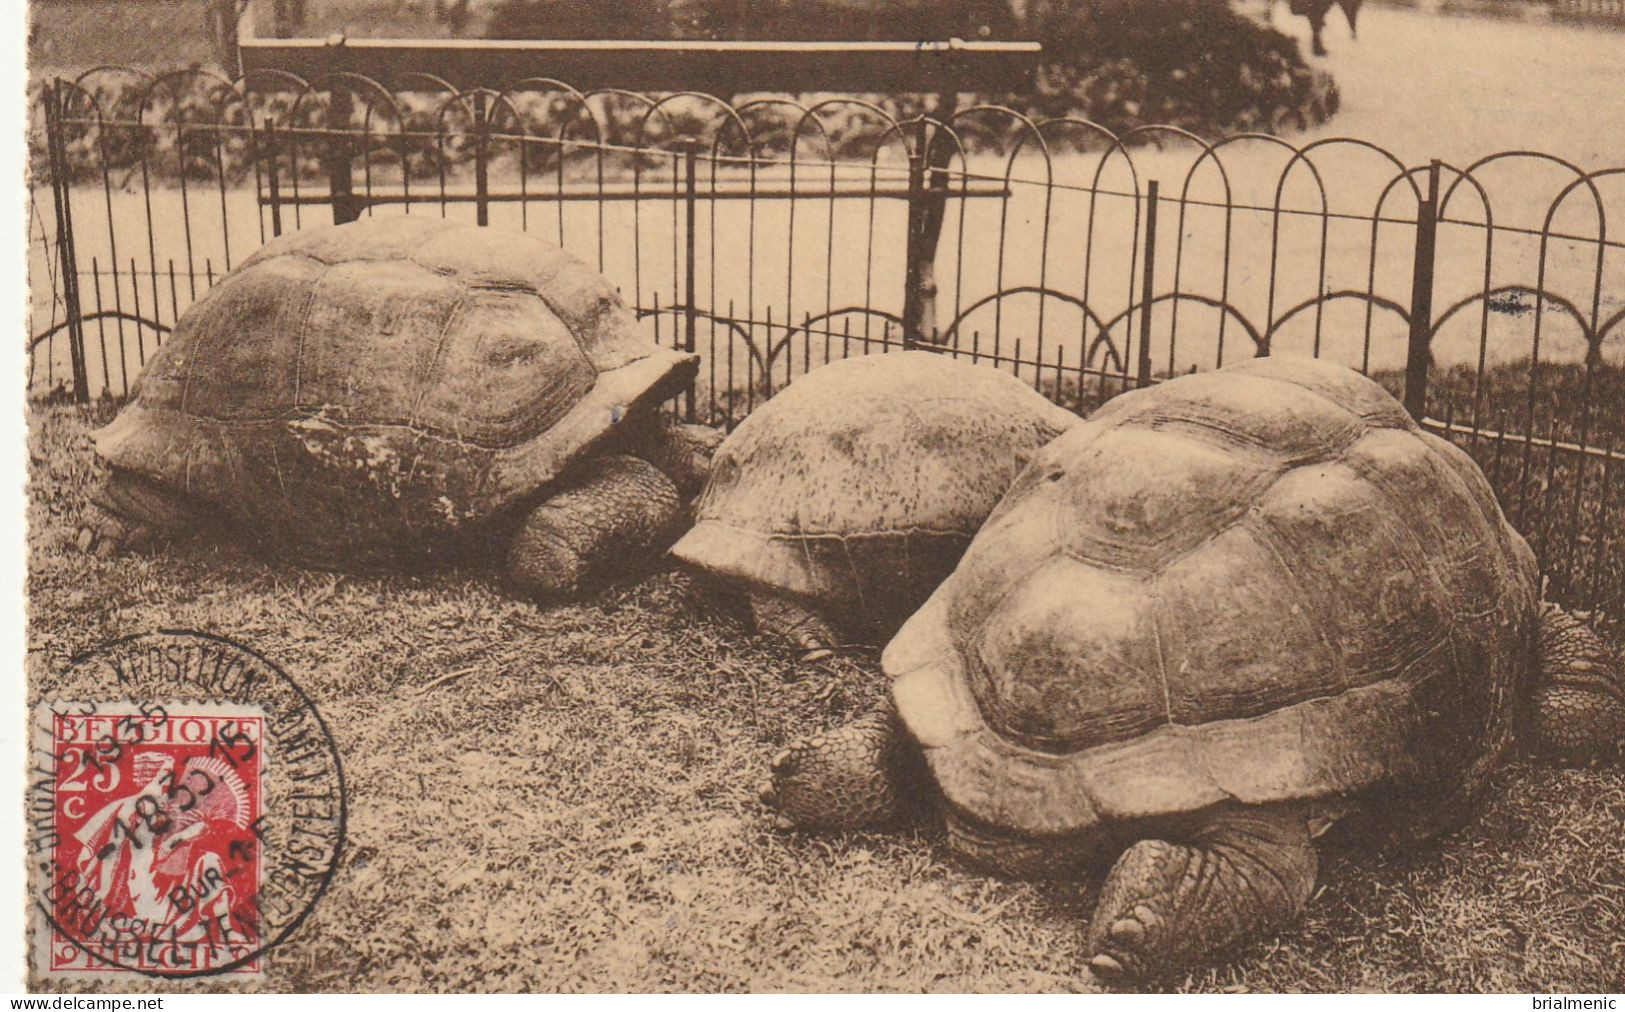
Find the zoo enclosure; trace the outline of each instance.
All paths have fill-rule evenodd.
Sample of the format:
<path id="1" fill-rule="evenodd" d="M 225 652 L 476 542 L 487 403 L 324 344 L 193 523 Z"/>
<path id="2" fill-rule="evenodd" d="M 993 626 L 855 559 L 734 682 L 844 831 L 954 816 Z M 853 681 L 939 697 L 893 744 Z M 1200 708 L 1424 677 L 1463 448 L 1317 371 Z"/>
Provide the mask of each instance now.
<path id="1" fill-rule="evenodd" d="M 157 76 L 104 67 L 39 92 L 34 134 L 31 390 L 60 398 L 122 397 L 187 305 L 260 243 L 289 230 L 371 214 L 430 214 L 525 229 L 566 247 L 614 279 L 655 339 L 702 355 L 700 379 L 675 408 L 729 426 L 802 372 L 833 358 L 918 346 L 1007 369 L 1080 412 L 1124 389 L 1240 357 L 1281 352 L 1332 357 L 1383 381 L 1427 427 L 1462 444 L 1482 462 L 1513 522 L 1532 539 L 1559 599 L 1617 622 L 1625 603 L 1625 539 L 1618 535 L 1625 441 L 1625 245 L 1606 230 L 1625 210 L 1625 166 L 1588 171 L 1536 152 L 1505 152 L 1466 166 L 1412 164 L 1357 138 L 1333 138 L 1299 146 L 1259 133 L 1207 141 L 1174 127 L 1144 127 L 1119 138 L 1077 117 L 1040 123 L 986 104 L 922 115 L 895 102 L 638 94 L 613 88 L 584 93 L 552 79 L 464 91 L 423 73 L 386 82 L 343 73 L 312 81 L 263 70 L 232 82 L 194 69 Z"/>

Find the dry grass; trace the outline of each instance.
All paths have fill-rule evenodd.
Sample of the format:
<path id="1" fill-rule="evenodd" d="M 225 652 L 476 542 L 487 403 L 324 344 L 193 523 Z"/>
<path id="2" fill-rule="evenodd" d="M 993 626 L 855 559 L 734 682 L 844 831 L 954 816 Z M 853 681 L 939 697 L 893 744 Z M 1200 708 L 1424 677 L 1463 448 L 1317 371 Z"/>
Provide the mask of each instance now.
<path id="1" fill-rule="evenodd" d="M 842 721 L 877 697 L 881 684 L 871 654 L 797 670 L 785 652 L 749 634 L 734 615 L 707 606 L 678 574 L 659 573 L 578 606 L 545 611 L 504 597 L 478 572 L 360 578 L 296 570 L 207 545 L 105 562 L 78 555 L 70 543 L 93 473 L 85 410 L 52 406 L 32 416 L 31 647 L 60 655 L 113 636 L 178 624 L 236 637 L 268 653 L 311 693 L 334 731 L 350 785 L 350 844 L 331 891 L 296 937 L 273 954 L 268 988 L 282 990 L 1064 990 L 1076 986 L 1093 884 L 1007 884 L 963 870 L 946 859 L 938 831 L 829 839 L 780 835 L 766 828 L 752 791 L 770 752 L 794 734 Z M 1413 854 L 1335 853 L 1324 866 L 1322 892 L 1300 930 L 1181 983 L 1196 990 L 1622 991 L 1625 976 L 1625 771 L 1551 771 L 1522 760 L 1501 773 L 1493 804 L 1472 828 Z"/>

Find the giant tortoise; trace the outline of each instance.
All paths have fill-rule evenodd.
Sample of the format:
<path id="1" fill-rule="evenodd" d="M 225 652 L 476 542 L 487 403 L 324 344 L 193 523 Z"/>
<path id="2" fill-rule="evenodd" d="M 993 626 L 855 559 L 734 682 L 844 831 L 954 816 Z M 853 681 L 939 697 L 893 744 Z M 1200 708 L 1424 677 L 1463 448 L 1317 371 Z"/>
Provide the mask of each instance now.
<path id="1" fill-rule="evenodd" d="M 838 830 L 885 824 L 924 796 L 941 802 L 952 851 L 1000 874 L 1049 877 L 1110 865 L 1086 938 L 1093 977 L 1152 980 L 1274 931 L 1297 919 L 1316 885 L 1318 837 L 1336 821 L 1376 842 L 1419 841 L 1465 820 L 1521 726 L 1536 746 L 1569 760 L 1612 751 L 1625 735 L 1625 681 L 1600 637 L 1541 598 L 1535 555 L 1504 518 L 1483 474 L 1465 452 L 1419 427 L 1379 385 L 1341 366 L 1271 357 L 1121 395 L 1043 449 L 1010 488 L 950 576 L 883 651 L 892 708 L 792 746 L 775 758 L 764 796 L 784 825 Z"/>
<path id="2" fill-rule="evenodd" d="M 655 407 L 692 377 L 696 359 L 648 341 L 608 281 L 562 250 L 525 235 L 419 217 L 393 216 L 303 231 L 271 241 L 225 276 L 188 310 L 138 379 L 134 400 L 94 438 L 97 452 L 112 468 L 80 543 L 104 552 L 195 529 L 217 519 L 276 555 L 328 568 L 365 566 L 433 555 L 462 555 L 481 538 L 519 528 L 508 564 L 520 588 L 542 595 L 567 594 L 610 564 L 638 554 L 672 533 L 680 508 L 673 483 L 631 451 L 658 460 L 682 462 L 681 440 L 655 421 Z"/>
<path id="3" fill-rule="evenodd" d="M 744 589 L 759 628 L 789 638 L 812 660 L 845 640 L 885 641 L 951 571 L 982 522 L 1031 454 L 1081 418 L 1058 407 L 1008 373 L 927 351 L 906 351 L 840 360 L 812 370 L 746 418 L 716 451 L 709 480 L 695 505 L 695 524 L 671 550 L 676 558 L 719 582 Z"/>

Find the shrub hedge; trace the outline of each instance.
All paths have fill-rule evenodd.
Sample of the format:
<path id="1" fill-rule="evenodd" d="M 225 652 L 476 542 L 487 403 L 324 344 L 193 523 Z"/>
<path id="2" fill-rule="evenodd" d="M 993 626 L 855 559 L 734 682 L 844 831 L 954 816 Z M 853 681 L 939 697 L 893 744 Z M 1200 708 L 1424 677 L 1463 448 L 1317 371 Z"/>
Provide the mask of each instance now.
<path id="1" fill-rule="evenodd" d="M 1011 93 L 971 96 L 974 101 L 1005 105 L 1035 119 L 1083 117 L 1117 134 L 1147 124 L 1172 124 L 1206 136 L 1248 130 L 1278 132 L 1309 127 L 1335 114 L 1339 96 L 1329 76 L 1307 65 L 1295 41 L 1232 10 L 1223 0 L 1054 0 L 1029 7 L 1023 28 L 1001 0 L 966 0 L 950 9 L 920 0 L 854 0 L 813 6 L 796 0 L 597 0 L 590 4 L 539 0 L 498 0 L 486 23 L 486 35 L 506 37 L 744 37 L 829 38 L 936 37 L 1039 38 L 1046 56 L 1032 85 Z M 75 179 L 98 179 L 104 166 L 117 178 L 145 167 L 151 178 L 246 178 L 253 170 L 244 103 L 210 75 L 171 78 L 149 93 L 135 75 L 98 74 L 75 104 L 76 115 L 94 122 L 96 108 L 106 125 L 70 124 L 67 133 L 68 170 Z M 395 97 L 399 113 L 374 110 L 374 129 L 433 134 L 444 124 L 447 138 L 419 137 L 393 142 L 392 153 L 407 152 L 414 177 L 430 177 L 465 166 L 473 154 L 462 109 L 447 109 L 445 95 L 405 92 Z M 603 141 L 626 146 L 656 143 L 639 102 L 610 97 L 599 104 Z M 275 114 L 283 127 L 329 127 L 322 104 L 307 97 L 295 106 L 286 97 L 255 96 L 255 119 Z M 581 112 L 559 97 L 525 96 L 518 103 L 532 131 L 551 133 Z M 842 112 L 826 123 L 837 151 L 873 144 L 874 126 Z M 934 108 L 931 95 L 864 96 L 900 120 Z M 294 158 L 302 177 L 319 173 L 320 151 L 307 141 Z M 768 152 L 783 151 L 786 131 L 766 125 L 754 136 Z M 30 137 L 36 173 L 45 169 L 44 131 L 37 121 Z M 965 137 L 972 146 L 1005 144 L 1010 138 L 982 133 Z M 223 131 L 181 129 L 215 122 L 234 128 Z M 569 136 L 586 139 L 597 132 L 575 124 Z M 1082 143 L 1087 135 L 1071 130 L 1062 142 Z M 362 104 L 350 122 L 358 127 L 366 110 Z M 44 84 L 33 82 L 36 101 Z"/>

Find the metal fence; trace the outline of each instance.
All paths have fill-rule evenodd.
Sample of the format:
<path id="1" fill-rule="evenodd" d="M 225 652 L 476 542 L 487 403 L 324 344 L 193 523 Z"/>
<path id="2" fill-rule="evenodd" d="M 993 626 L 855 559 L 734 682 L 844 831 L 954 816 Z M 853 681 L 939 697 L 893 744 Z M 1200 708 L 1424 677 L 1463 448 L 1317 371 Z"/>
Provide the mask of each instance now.
<path id="1" fill-rule="evenodd" d="M 581 92 L 550 79 L 464 92 L 423 74 L 385 83 L 347 74 L 310 82 L 269 71 L 231 82 L 194 69 L 156 77 L 106 67 L 41 91 L 34 124 L 32 389 L 62 398 L 122 397 L 181 313 L 213 280 L 273 234 L 370 214 L 433 214 L 528 230 L 567 248 L 614 279 L 656 340 L 702 354 L 700 379 L 678 409 L 729 426 L 803 372 L 833 358 L 918 346 L 1007 369 L 1080 412 L 1126 388 L 1244 356 L 1291 352 L 1337 359 L 1383 381 L 1425 425 L 1465 446 L 1484 465 L 1511 519 L 1536 545 L 1557 598 L 1616 622 L 1625 608 L 1625 489 L 1625 244 L 1606 229 L 1625 214 L 1625 166 L 1589 171 L 1537 152 L 1505 152 L 1467 165 L 1407 164 L 1381 147 L 1349 137 L 1298 145 L 1259 133 L 1208 141 L 1176 128 L 1147 127 L 1120 137 L 1077 117 L 1036 123 L 1002 107 L 941 108 L 928 117 L 849 97 L 804 103 L 774 96 L 730 103 L 711 96 Z"/>
<path id="2" fill-rule="evenodd" d="M 1625 0 L 1551 0 L 1550 6 L 1553 17 L 1558 20 L 1590 24 L 1601 24 L 1616 27 L 1625 27 Z"/>

